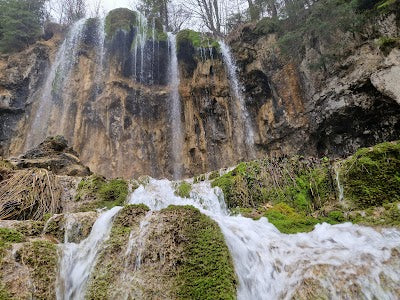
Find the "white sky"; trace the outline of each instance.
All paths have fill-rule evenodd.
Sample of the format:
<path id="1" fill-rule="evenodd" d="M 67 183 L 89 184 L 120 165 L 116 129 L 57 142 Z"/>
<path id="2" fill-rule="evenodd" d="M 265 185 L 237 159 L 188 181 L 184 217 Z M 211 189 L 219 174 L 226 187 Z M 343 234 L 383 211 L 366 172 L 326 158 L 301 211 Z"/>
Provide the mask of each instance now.
<path id="1" fill-rule="evenodd" d="M 88 6 L 89 6 L 88 11 L 89 13 L 95 8 L 97 3 L 100 1 L 105 13 L 115 8 L 124 7 L 131 8 L 131 9 L 135 7 L 137 2 L 138 1 L 132 0 L 87 0 Z"/>

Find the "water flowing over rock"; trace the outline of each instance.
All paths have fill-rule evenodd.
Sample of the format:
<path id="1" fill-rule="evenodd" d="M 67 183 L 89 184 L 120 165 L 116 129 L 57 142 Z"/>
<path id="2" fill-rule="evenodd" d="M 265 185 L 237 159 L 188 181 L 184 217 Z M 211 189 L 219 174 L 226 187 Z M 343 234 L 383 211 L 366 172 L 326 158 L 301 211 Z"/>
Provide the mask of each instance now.
<path id="1" fill-rule="evenodd" d="M 60 262 L 57 295 L 57 299 L 85 299 L 87 281 L 93 269 L 97 255 L 103 245 L 104 241 L 108 239 L 111 230 L 113 217 L 120 211 L 121 207 L 115 207 L 101 215 L 94 224 L 90 234 L 87 238 L 78 244 L 66 241 L 62 246 L 62 252 Z"/>
<path id="2" fill-rule="evenodd" d="M 379 232 L 373 229 L 347 223 L 338 225 L 319 224 L 312 232 L 293 235 L 281 234 L 265 217 L 257 221 L 239 216 L 229 216 L 220 190 L 211 188 L 208 182 L 193 184 L 189 199 L 176 196 L 172 181 L 151 179 L 147 185 L 141 186 L 131 195 L 130 204 L 146 204 L 153 210 L 159 210 L 172 205 L 192 205 L 213 219 L 219 224 L 232 255 L 239 280 L 238 299 L 290 299 L 303 293 L 306 299 L 317 294 L 327 298 L 340 299 L 349 295 L 353 298 L 368 299 L 374 298 L 383 299 L 394 299 L 400 295 L 395 283 L 399 280 L 400 272 L 388 262 L 395 258 L 400 245 L 400 231 L 393 229 L 384 229 Z M 313 282 L 313 286 L 309 287 L 309 293 L 307 297 L 307 282 Z"/>
<path id="3" fill-rule="evenodd" d="M 183 136 L 181 118 L 181 105 L 179 93 L 179 86 L 180 82 L 179 77 L 178 61 L 176 49 L 177 46 L 176 41 L 176 36 L 168 32 L 168 41 L 170 52 L 170 64 L 169 68 L 170 78 L 171 94 L 170 92 L 171 110 L 171 127 L 172 151 L 171 149 L 173 164 L 173 175 L 175 179 L 181 178 L 182 174 L 182 169 L 181 162 L 182 154 Z"/>

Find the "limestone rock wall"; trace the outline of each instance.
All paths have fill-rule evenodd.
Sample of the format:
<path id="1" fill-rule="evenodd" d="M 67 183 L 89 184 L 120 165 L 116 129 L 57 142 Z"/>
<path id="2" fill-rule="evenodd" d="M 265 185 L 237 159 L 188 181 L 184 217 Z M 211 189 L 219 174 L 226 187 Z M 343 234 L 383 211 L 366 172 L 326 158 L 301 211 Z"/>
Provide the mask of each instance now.
<path id="1" fill-rule="evenodd" d="M 277 36 L 273 34 L 260 36 L 255 33 L 253 25 L 247 25 L 230 37 L 230 42 L 241 70 L 241 78 L 244 83 L 248 97 L 248 105 L 257 123 L 259 135 L 256 143 L 268 154 L 281 156 L 297 153 L 310 155 L 342 157 L 354 153 L 359 147 L 370 146 L 383 141 L 400 139 L 399 73 L 400 51 L 396 46 L 388 50 L 380 49 L 378 39 L 384 35 L 399 36 L 399 30 L 395 14 L 381 16 L 371 21 L 372 25 L 365 28 L 363 32 L 351 36 L 338 32 L 337 40 L 345 41 L 345 47 L 337 52 L 338 59 L 325 65 L 325 68 L 315 68 L 326 50 L 334 47 L 325 43 L 318 37 L 305 36 L 306 46 L 302 58 L 298 61 L 282 56 L 277 43 Z"/>
<path id="2" fill-rule="evenodd" d="M 256 35 L 252 24 L 246 25 L 229 37 L 229 42 L 238 66 L 240 79 L 244 86 L 246 107 L 255 133 L 255 156 L 260 158 L 266 155 L 278 156 L 295 154 L 325 156 L 345 156 L 354 152 L 357 148 L 400 138 L 399 72 L 400 50 L 396 48 L 382 51 L 376 43 L 377 37 L 388 32 L 395 36 L 399 31 L 395 16 L 386 15 L 376 22 L 373 29 L 368 28 L 358 36 L 342 35 L 337 38 L 347 38 L 348 44 L 338 60 L 324 69 L 312 69 L 326 46 L 321 41 L 310 38 L 301 61 L 288 60 L 280 53 L 276 35 Z M 117 31 L 112 38 L 106 37 L 105 54 L 101 68 L 95 23 L 92 19 L 84 32 L 70 74 L 63 89 L 52 93 L 51 107 L 46 115 L 49 119 L 46 131 L 47 136 L 63 135 L 79 154 L 82 162 L 94 172 L 110 177 L 122 176 L 127 178 L 148 175 L 155 177 L 172 177 L 173 144 L 172 133 L 169 76 L 170 46 L 165 37 L 157 37 L 156 42 L 150 40 L 132 57 L 132 46 L 138 33 L 134 27 Z M 241 127 L 237 104 L 233 96 L 225 65 L 217 47 L 203 50 L 187 42 L 178 48 L 180 79 L 181 117 L 184 141 L 181 159 L 185 177 L 233 165 L 239 161 L 253 159 L 243 149 L 245 137 Z M 35 124 L 46 78 L 63 38 L 60 32 L 48 40 L 39 42 L 23 52 L 0 57 L 0 156 L 17 156 L 35 145 L 29 145 Z"/>

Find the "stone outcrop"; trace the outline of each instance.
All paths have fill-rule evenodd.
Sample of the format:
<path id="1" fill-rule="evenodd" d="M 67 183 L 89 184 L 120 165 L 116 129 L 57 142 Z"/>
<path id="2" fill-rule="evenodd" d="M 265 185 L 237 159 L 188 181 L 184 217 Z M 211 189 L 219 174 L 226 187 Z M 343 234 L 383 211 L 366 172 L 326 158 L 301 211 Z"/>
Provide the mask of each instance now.
<path id="1" fill-rule="evenodd" d="M 99 43 L 99 22 L 95 19 L 87 20 L 74 53 L 70 70 L 66 79 L 61 79 L 62 87 L 52 86 L 50 99 L 43 99 L 43 90 L 49 68 L 54 62 L 61 36 L 58 32 L 46 41 L 41 41 L 21 53 L 1 57 L 0 62 L 0 92 L 1 96 L 0 117 L 3 122 L 0 129 L 0 156 L 17 155 L 36 145 L 47 136 L 63 135 L 80 155 L 82 162 L 95 172 L 108 177 L 122 176 L 128 178 L 150 175 L 154 177 L 173 177 L 173 130 L 171 120 L 169 73 L 170 52 L 166 35 L 156 24 L 153 34 L 139 29 L 139 16 L 123 9 L 112 12 L 106 23 L 104 50 Z M 342 49 L 338 60 L 316 69 L 324 49 L 330 47 L 317 38 L 304 37 L 307 45 L 300 61 L 290 60 L 280 53 L 276 34 L 258 34 L 254 24 L 244 26 L 228 38 L 236 60 L 245 95 L 245 103 L 255 135 L 255 157 L 301 154 L 305 155 L 342 157 L 351 154 L 360 147 L 400 138 L 400 113 L 398 81 L 400 51 L 397 46 L 383 50 L 376 42 L 381 35 L 397 36 L 399 31 L 396 16 L 391 14 L 378 17 L 373 27 L 367 25 L 363 33 L 352 36 L 338 32 L 338 39 L 346 40 L 346 49 Z M 227 71 L 216 42 L 208 37 L 187 31 L 177 37 L 180 78 L 181 118 L 184 142 L 181 157 L 184 177 L 230 166 L 250 158 L 244 147 L 245 136 L 238 112 L 237 101 L 233 95 Z M 33 127 L 40 116 L 41 102 L 47 100 L 42 131 Z M 143 38 L 143 44 L 138 45 L 138 37 Z"/>
<path id="2" fill-rule="evenodd" d="M 333 47 L 318 37 L 304 36 L 305 46 L 304 53 L 299 60 L 288 58 L 282 54 L 277 43 L 277 34 L 257 34 L 256 24 L 246 25 L 229 38 L 241 71 L 241 79 L 245 83 L 248 105 L 252 113 L 252 118 L 257 124 L 259 134 L 257 144 L 267 153 L 280 156 L 297 153 L 320 156 L 327 155 L 341 157 L 354 153 L 359 147 L 366 146 L 389 140 L 395 140 L 400 137 L 399 74 L 400 51 L 396 46 L 384 52 L 376 41 L 383 36 L 398 36 L 399 30 L 395 14 L 377 16 L 373 21 L 373 26 L 367 26 L 364 31 L 351 37 L 344 33 L 339 33 L 335 39 L 345 41 L 344 46 L 338 53 L 335 61 L 320 65 L 324 52 Z"/>
<path id="3" fill-rule="evenodd" d="M 28 151 L 24 154 L 16 158 L 11 159 L 10 161 L 17 169 L 38 168 L 46 169 L 58 175 L 77 176 L 87 176 L 91 174 L 90 169 L 82 164 L 79 159 L 77 154 L 73 149 L 68 147 L 67 141 L 62 136 L 57 136 L 55 137 L 50 137 L 36 147 Z"/>

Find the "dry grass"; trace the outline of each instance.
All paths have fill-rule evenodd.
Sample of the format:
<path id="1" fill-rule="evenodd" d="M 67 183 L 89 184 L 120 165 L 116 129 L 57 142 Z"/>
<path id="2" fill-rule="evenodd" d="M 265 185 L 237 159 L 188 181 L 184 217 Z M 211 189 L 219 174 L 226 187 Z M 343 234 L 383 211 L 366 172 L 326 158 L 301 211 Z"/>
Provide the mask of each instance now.
<path id="1" fill-rule="evenodd" d="M 22 170 L 13 172 L 12 176 L 0 183 L 0 220 L 10 219 L 25 220 L 29 219 L 38 220 L 42 220 L 45 214 L 53 214 L 59 212 L 61 208 L 61 187 L 57 178 L 54 174 L 44 169 L 30 169 L 28 170 Z"/>

